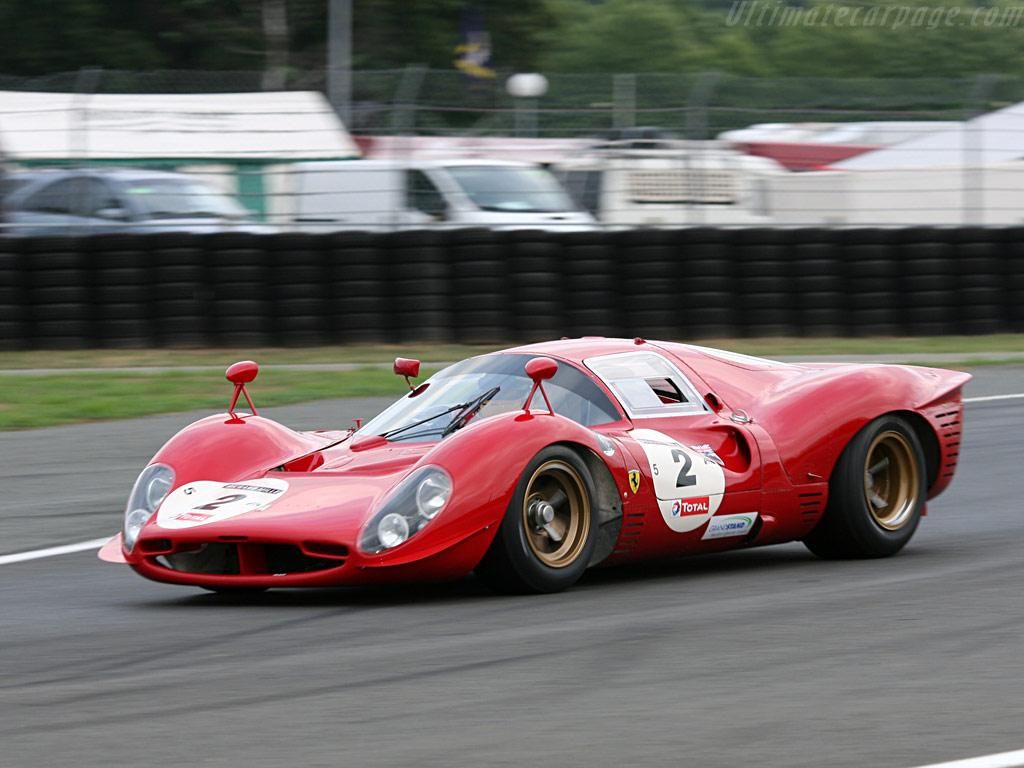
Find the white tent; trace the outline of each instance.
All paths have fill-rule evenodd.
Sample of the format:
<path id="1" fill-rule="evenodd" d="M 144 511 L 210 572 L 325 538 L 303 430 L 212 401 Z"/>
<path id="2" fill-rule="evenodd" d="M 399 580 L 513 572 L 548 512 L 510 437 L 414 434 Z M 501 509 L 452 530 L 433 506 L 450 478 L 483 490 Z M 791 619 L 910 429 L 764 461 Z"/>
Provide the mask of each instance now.
<path id="1" fill-rule="evenodd" d="M 265 92 L 218 94 L 78 94 L 0 91 L 0 156 L 15 163 L 41 164 L 50 161 L 86 161 L 203 160 L 220 162 L 337 159 L 359 156 L 359 150 L 325 98 L 317 92 Z"/>
<path id="2" fill-rule="evenodd" d="M 836 163 L 833 168 L 852 171 L 989 167 L 1009 163 L 1024 158 L 1024 103 L 1020 103 L 935 132 L 918 136 L 888 147 L 876 150 Z"/>

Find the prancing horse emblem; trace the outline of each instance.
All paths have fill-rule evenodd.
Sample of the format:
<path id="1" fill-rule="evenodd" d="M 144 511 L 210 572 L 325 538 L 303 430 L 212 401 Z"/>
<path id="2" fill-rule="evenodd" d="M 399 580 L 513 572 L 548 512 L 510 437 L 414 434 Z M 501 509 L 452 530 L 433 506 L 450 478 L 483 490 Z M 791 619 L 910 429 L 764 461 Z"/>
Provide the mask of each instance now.
<path id="1" fill-rule="evenodd" d="M 641 475 L 639 470 L 633 469 L 635 470 L 629 470 L 628 476 L 630 488 L 633 494 L 637 493 L 640 486 Z"/>

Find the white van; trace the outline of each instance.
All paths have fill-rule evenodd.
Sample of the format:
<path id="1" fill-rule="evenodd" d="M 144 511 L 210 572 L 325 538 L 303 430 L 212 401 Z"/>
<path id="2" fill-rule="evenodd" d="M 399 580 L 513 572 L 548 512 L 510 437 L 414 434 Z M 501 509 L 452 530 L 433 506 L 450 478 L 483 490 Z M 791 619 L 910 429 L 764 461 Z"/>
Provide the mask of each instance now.
<path id="1" fill-rule="evenodd" d="M 265 176 L 270 221 L 282 227 L 316 232 L 355 229 L 381 230 L 438 226 L 463 227 L 566 229 L 586 229 L 596 225 L 592 216 L 575 204 L 550 171 L 532 164 L 479 159 L 413 161 L 387 160 L 314 161 L 278 166 Z"/>
<path id="2" fill-rule="evenodd" d="M 595 148 L 581 156 L 556 163 L 554 167 L 557 176 L 576 201 L 596 216 L 603 225 L 615 227 L 650 227 L 764 225 L 772 223 L 769 213 L 766 180 L 789 172 L 773 160 L 742 154 L 718 142 L 666 140 L 655 140 L 611 142 Z"/>

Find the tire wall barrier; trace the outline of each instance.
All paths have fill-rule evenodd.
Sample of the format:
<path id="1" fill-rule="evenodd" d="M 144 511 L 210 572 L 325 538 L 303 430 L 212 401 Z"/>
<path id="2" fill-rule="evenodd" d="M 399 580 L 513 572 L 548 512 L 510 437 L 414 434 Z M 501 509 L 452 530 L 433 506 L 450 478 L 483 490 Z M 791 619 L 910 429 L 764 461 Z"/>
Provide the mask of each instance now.
<path id="1" fill-rule="evenodd" d="M 1024 331 L 1024 228 L 912 228 L 898 229 L 699 229 L 577 232 L 463 230 L 256 235 L 243 233 L 122 235 L 0 239 L 0 350 L 104 347 L 307 345 L 386 342 L 509 342 L 586 335 L 689 339 L 747 336 L 846 336 L 976 334 Z"/>

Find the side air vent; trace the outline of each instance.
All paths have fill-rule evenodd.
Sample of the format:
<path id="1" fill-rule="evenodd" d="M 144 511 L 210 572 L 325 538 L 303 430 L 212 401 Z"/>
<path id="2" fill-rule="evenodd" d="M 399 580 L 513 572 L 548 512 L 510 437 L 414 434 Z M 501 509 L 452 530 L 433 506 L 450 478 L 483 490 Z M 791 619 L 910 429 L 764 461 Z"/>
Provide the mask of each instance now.
<path id="1" fill-rule="evenodd" d="M 940 471 L 941 476 L 947 480 L 952 478 L 958 464 L 961 442 L 961 409 L 947 410 L 933 414 L 933 418 L 937 425 L 942 447 L 943 462 Z"/>
<path id="2" fill-rule="evenodd" d="M 624 514 L 621 533 L 612 556 L 626 555 L 632 551 L 636 544 L 644 525 L 644 514 L 640 512 L 638 512 Z"/>

